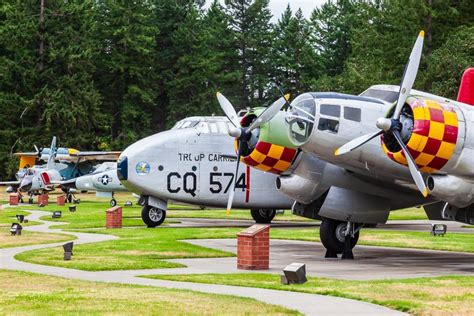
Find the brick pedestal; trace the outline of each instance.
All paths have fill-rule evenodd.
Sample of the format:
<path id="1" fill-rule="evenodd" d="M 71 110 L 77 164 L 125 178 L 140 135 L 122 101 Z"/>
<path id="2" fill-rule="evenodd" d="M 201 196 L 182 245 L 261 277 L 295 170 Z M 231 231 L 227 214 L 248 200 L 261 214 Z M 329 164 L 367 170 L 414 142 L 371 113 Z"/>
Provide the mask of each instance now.
<path id="1" fill-rule="evenodd" d="M 106 228 L 122 228 L 122 207 L 120 206 L 116 206 L 111 208 L 106 211 Z"/>
<path id="2" fill-rule="evenodd" d="M 254 270 L 264 270 L 269 269 L 269 235 L 270 225 L 264 225 L 256 224 L 237 234 L 238 241 L 237 258 L 237 269 Z"/>
<path id="3" fill-rule="evenodd" d="M 60 195 L 62 196 L 58 196 L 57 199 L 57 205 L 59 206 L 63 206 L 65 205 L 66 197 L 65 195 Z"/>
<path id="4" fill-rule="evenodd" d="M 14 193 L 9 195 L 9 204 L 12 205 L 18 205 L 19 203 L 19 198 L 20 200 L 18 193 Z"/>
<path id="5" fill-rule="evenodd" d="M 49 195 L 47 194 L 40 194 L 42 195 L 38 195 L 38 205 L 41 206 L 47 206 L 48 204 Z"/>

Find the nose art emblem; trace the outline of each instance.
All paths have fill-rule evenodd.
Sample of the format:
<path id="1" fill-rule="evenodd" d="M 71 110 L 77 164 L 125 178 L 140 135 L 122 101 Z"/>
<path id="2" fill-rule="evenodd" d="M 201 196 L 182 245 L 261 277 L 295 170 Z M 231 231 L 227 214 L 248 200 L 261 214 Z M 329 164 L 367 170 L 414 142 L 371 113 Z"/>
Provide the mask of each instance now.
<path id="1" fill-rule="evenodd" d="M 151 167 L 150 169 L 150 164 L 146 162 L 142 161 L 142 162 L 137 163 L 136 168 L 136 173 L 141 176 L 144 176 L 149 174 Z"/>

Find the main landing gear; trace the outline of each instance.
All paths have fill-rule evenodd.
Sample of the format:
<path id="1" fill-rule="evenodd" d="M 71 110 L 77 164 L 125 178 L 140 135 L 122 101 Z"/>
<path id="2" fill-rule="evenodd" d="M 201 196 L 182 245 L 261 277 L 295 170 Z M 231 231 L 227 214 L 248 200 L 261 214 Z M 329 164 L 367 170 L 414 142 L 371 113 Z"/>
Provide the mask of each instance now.
<path id="1" fill-rule="evenodd" d="M 325 257 L 328 258 L 337 258 L 338 254 L 342 254 L 342 259 L 353 259 L 354 257 L 352 251 L 359 239 L 359 232 L 363 225 L 335 220 L 327 218 L 323 218 L 320 228 L 320 238 L 322 243 L 327 250 Z"/>
<path id="2" fill-rule="evenodd" d="M 164 221 L 166 217 L 166 211 L 152 206 L 146 205 L 144 205 L 141 213 L 142 219 L 147 226 L 147 227 L 152 228 L 156 227 L 162 224 Z"/>
<path id="3" fill-rule="evenodd" d="M 260 209 L 255 209 L 251 210 L 251 212 L 252 217 L 256 223 L 261 224 L 270 224 L 276 214 L 276 210 Z"/>

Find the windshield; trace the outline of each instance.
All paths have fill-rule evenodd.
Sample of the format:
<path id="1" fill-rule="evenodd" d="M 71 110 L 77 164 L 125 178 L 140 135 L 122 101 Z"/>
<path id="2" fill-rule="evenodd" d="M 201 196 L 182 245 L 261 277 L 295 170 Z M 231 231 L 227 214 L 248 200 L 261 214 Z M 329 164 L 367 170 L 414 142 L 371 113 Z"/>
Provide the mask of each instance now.
<path id="1" fill-rule="evenodd" d="M 313 129 L 314 124 L 315 114 L 316 107 L 314 98 L 309 94 L 303 94 L 298 97 L 292 102 L 289 110 L 287 116 L 287 122 L 290 128 L 290 136 L 293 141 L 297 144 L 302 144 L 307 140 L 311 133 Z"/>

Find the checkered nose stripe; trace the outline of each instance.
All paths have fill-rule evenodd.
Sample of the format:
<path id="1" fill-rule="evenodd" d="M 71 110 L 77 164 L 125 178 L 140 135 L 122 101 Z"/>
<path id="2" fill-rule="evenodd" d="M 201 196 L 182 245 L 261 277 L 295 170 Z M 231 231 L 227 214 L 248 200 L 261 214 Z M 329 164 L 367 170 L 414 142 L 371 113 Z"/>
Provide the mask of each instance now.
<path id="1" fill-rule="evenodd" d="M 458 133 L 458 121 L 457 116 L 454 110 L 443 106 L 435 102 L 427 100 L 418 100 L 412 107 L 414 118 L 414 127 L 412 135 L 407 144 L 408 149 L 421 171 L 428 173 L 436 172 L 444 167 L 451 157 L 455 150 Z M 382 148 L 389 158 L 400 164 L 407 165 L 406 157 L 402 151 L 396 152 L 390 152 L 382 140 Z"/>
<path id="2" fill-rule="evenodd" d="M 266 172 L 270 172 L 276 174 L 280 174 L 285 171 L 290 167 L 293 160 L 296 154 L 296 150 L 289 148 L 265 142 L 259 141 L 255 148 L 249 156 L 242 157 L 242 161 L 246 164 L 251 166 L 255 168 Z"/>

